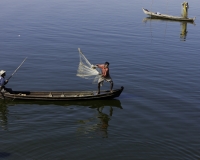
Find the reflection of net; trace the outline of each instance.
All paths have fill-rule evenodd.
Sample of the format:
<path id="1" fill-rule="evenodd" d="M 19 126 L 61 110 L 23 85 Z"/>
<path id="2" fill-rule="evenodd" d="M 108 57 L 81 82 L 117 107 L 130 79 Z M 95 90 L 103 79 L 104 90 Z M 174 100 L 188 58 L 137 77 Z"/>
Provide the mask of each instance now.
<path id="1" fill-rule="evenodd" d="M 81 51 L 79 47 L 78 49 L 79 51 L 80 61 L 77 72 L 77 76 L 82 77 L 80 78 L 90 79 L 94 79 L 93 81 L 94 83 L 97 82 L 98 78 L 99 80 L 100 74 L 99 76 L 99 71 L 96 70 L 98 69 L 92 68 L 95 66 L 91 64 L 86 58 Z"/>

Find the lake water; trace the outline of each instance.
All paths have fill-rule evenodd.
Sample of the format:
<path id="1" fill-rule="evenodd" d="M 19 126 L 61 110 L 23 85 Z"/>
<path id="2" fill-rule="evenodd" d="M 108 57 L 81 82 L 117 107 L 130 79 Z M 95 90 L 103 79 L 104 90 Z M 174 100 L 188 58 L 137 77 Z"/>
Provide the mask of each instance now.
<path id="1" fill-rule="evenodd" d="M 12 160 L 65 159 L 85 159 L 108 160 L 112 159 L 159 160 L 200 160 L 200 87 L 199 83 L 200 75 L 200 31 L 199 27 L 200 17 L 199 5 L 200 1 L 196 0 L 189 0 L 189 17 L 196 17 L 195 24 L 161 20 L 150 19 L 142 12 L 142 7 L 152 11 L 174 15 L 181 15 L 181 0 L 172 1 L 146 0 L 104 0 L 98 1 L 84 0 L 36 0 L 32 1 L 20 0 L 1 0 L 0 11 L 0 68 L 7 71 L 8 78 L 23 60 L 28 57 L 24 64 L 10 80 L 7 87 L 17 90 L 42 90 L 46 91 L 57 90 L 97 90 L 97 84 L 92 84 L 92 80 L 87 80 L 76 76 L 79 60 L 78 48 L 80 48 L 91 63 L 96 64 L 110 61 L 110 71 L 114 84 L 114 89 L 124 86 L 124 90 L 120 97 L 114 100 L 99 101 L 51 103 L 33 102 L 28 103 L 14 101 L 5 103 L 1 100 L 0 109 L 0 159 Z M 108 89 L 110 85 L 106 83 L 101 89 Z"/>

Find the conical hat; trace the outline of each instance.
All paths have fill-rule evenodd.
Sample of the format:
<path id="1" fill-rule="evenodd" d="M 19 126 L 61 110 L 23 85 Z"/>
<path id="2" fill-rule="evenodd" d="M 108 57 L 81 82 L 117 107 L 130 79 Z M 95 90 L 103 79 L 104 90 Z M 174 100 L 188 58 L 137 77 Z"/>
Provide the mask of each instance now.
<path id="1" fill-rule="evenodd" d="M 4 74 L 6 71 L 2 70 L 0 72 L 0 76 Z"/>

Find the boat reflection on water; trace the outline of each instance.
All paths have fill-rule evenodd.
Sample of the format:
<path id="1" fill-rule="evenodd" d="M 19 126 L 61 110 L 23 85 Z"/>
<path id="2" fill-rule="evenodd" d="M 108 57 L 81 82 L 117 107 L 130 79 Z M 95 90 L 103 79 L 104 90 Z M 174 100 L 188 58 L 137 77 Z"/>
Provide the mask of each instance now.
<path id="1" fill-rule="evenodd" d="M 0 102 L 0 124 L 3 130 L 7 130 L 7 125 L 8 119 L 7 121 L 8 110 L 6 104 L 7 103 Z"/>
<path id="2" fill-rule="evenodd" d="M 47 105 L 64 106 L 88 106 L 90 108 L 100 108 L 102 106 L 116 106 L 114 107 L 122 108 L 120 101 L 117 99 L 101 100 L 93 100 L 77 101 L 43 101 L 27 100 L 18 100 L 14 101 L 8 100 L 1 100 L 0 98 L 0 104 L 3 105 L 12 106 L 20 104 L 38 105 Z"/>
<path id="3" fill-rule="evenodd" d="M 186 40 L 187 32 L 187 22 L 181 22 L 181 26 L 183 26 L 181 28 L 180 39 L 184 41 Z"/>
<path id="4" fill-rule="evenodd" d="M 196 23 L 192 22 L 187 21 L 189 22 L 183 21 L 178 21 L 163 19 L 154 18 L 150 17 L 147 17 L 143 19 L 143 22 L 147 23 L 148 21 L 152 22 L 153 21 L 161 21 L 170 22 L 174 22 L 178 23 L 176 22 L 180 23 L 181 27 L 180 36 L 180 40 L 182 41 L 186 41 L 186 37 L 188 32 L 187 29 L 187 24 L 189 23 L 195 25 L 195 24 Z"/>
<path id="5" fill-rule="evenodd" d="M 67 107 L 76 106 L 89 108 L 94 110 L 94 114 L 90 115 L 91 112 L 87 113 L 86 109 L 87 117 L 89 113 L 89 117 L 84 120 L 78 120 L 77 124 L 78 126 L 77 133 L 82 135 L 82 134 L 86 135 L 90 137 L 100 136 L 105 138 L 108 137 L 107 128 L 108 130 L 109 122 L 110 121 L 113 114 L 113 110 L 116 109 L 122 109 L 121 103 L 120 100 L 116 99 L 112 99 L 110 100 L 100 100 L 80 101 L 59 102 L 55 102 L 35 101 L 10 101 L 0 100 L 0 117 L 1 123 L 0 121 L 1 127 L 5 130 L 7 130 L 7 118 L 9 111 L 8 112 L 8 107 L 22 104 L 23 105 L 27 104 L 30 105 L 48 106 L 49 105 Z M 76 118 L 78 117 L 73 117 Z"/>

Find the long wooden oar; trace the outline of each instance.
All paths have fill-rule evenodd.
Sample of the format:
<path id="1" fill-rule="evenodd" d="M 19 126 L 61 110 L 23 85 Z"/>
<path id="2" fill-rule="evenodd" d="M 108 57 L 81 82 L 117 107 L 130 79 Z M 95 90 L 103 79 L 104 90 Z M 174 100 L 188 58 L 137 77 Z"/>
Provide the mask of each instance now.
<path id="1" fill-rule="evenodd" d="M 9 80 L 17 71 L 22 65 L 25 61 L 27 58 L 27 56 L 19 66 L 12 74 L 7 80 Z"/>

